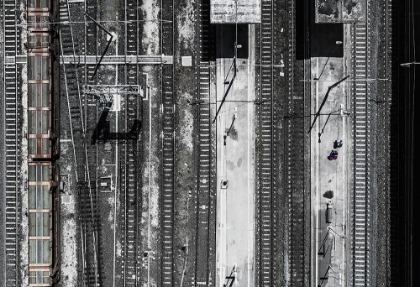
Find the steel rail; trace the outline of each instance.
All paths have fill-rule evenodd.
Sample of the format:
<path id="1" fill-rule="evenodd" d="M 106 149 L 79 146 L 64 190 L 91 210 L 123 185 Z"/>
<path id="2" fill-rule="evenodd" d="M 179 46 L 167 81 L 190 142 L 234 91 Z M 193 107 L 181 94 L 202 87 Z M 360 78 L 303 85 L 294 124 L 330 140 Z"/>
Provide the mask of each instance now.
<path id="1" fill-rule="evenodd" d="M 174 244 L 174 206 L 175 184 L 175 121 L 174 76 L 174 64 L 171 68 L 162 64 L 160 72 L 160 83 L 162 91 L 161 97 L 162 101 L 162 137 L 161 141 L 162 149 L 162 162 L 161 173 L 162 177 L 161 202 L 161 210 L 162 214 L 161 219 L 161 257 L 160 282 L 159 286 L 174 286 Z M 170 15 L 171 19 L 174 19 L 174 5 L 173 0 L 161 0 L 160 23 L 161 41 L 161 48 L 162 54 L 174 54 L 174 26 L 172 21 L 169 27 L 162 21 L 166 14 Z"/>
<path id="2" fill-rule="evenodd" d="M 195 249 L 195 255 L 194 286 L 199 284 L 208 286 L 212 284 L 212 279 L 210 273 L 209 261 L 211 256 L 210 235 L 211 211 L 211 196 L 212 192 L 211 185 L 212 180 L 211 163 L 212 158 L 211 149 L 211 126 L 210 87 L 210 59 L 209 55 L 210 51 L 210 6 L 208 1 L 197 1 L 197 9 L 198 13 L 196 27 L 198 56 L 196 60 L 196 77 L 198 81 L 197 86 L 196 99 L 199 101 L 207 101 L 207 104 L 197 106 L 197 127 L 199 140 L 197 146 L 198 169 L 197 178 L 197 188 L 196 213 L 195 224 L 196 228 Z"/>
<path id="3" fill-rule="evenodd" d="M 258 248 L 258 272 L 256 277 L 256 281 L 259 286 L 275 286 L 277 283 L 277 275 L 276 266 L 274 263 L 275 250 L 273 242 L 276 232 L 274 208 L 275 195 L 274 162 L 274 129 L 273 125 L 274 121 L 273 76 L 273 25 L 274 17 L 273 2 L 270 0 L 263 0 L 261 3 L 261 22 L 259 34 L 260 40 L 260 57 L 261 64 L 259 64 L 260 90 L 261 101 L 267 102 L 271 105 L 258 105 L 259 119 L 259 141 L 261 146 L 258 164 L 258 181 L 259 185 L 258 190 L 258 236 L 257 240 Z"/>
<path id="4" fill-rule="evenodd" d="M 18 234 L 19 216 L 17 215 L 19 206 L 19 197 L 17 184 L 18 174 L 18 146 L 17 144 L 18 132 L 17 128 L 18 124 L 18 116 L 17 77 L 18 73 L 16 64 L 6 64 L 6 56 L 16 57 L 18 52 L 17 48 L 19 44 L 16 23 L 16 2 L 13 0 L 4 0 L 2 6 L 4 14 L 3 16 L 4 38 L 4 55 L 3 76 L 4 90 L 3 107 L 5 123 L 5 188 L 5 255 L 6 259 L 5 274 L 5 283 L 7 287 L 12 286 L 17 286 L 20 284 L 18 268 L 19 264 L 19 253 Z"/>
<path id="5" fill-rule="evenodd" d="M 98 286 L 99 274 L 98 268 L 97 231 L 95 227 L 95 216 L 91 182 L 90 179 L 89 161 L 86 143 L 86 135 L 85 120 L 80 89 L 78 68 L 74 64 L 66 66 L 70 69 L 66 69 L 64 64 L 63 67 L 67 72 L 64 76 L 67 87 L 69 108 L 70 110 L 70 121 L 72 122 L 73 130 L 73 137 L 76 138 L 74 131 L 75 127 L 77 128 L 80 139 L 83 143 L 76 146 L 76 155 L 75 160 L 79 161 L 74 165 L 77 167 L 76 172 L 78 181 L 83 189 L 87 183 L 88 192 L 89 216 L 92 223 L 93 264 L 95 285 Z M 72 25 L 64 26 L 60 30 L 60 42 L 62 50 L 61 55 L 68 53 L 73 56 L 74 62 L 76 62 L 76 55 Z M 70 23 L 71 21 L 70 7 L 68 1 L 60 1 L 60 19 L 67 19 Z M 73 89 L 68 89 L 69 85 L 71 87 L 76 87 Z M 86 277 L 89 278 L 89 274 L 85 273 Z M 88 251 L 84 254 L 88 257 Z M 86 226 L 86 233 L 88 230 Z M 88 283 L 89 285 L 89 279 L 87 279 Z"/>
<path id="6" fill-rule="evenodd" d="M 369 246 L 370 228 L 370 216 L 368 212 L 370 208 L 369 173 L 368 149 L 370 138 L 368 134 L 369 128 L 369 119 L 368 100 L 370 97 L 370 91 L 366 81 L 354 82 L 353 87 L 353 106 L 354 110 L 353 125 L 354 151 L 353 149 L 354 164 L 353 169 L 355 180 L 353 191 L 352 213 L 351 240 L 352 254 L 351 258 L 352 272 L 351 284 L 354 286 L 369 286 L 370 278 L 369 272 L 370 264 Z M 369 71 L 368 62 L 370 61 L 368 57 L 369 52 L 369 42 L 368 38 L 370 25 L 368 18 L 368 11 L 366 11 L 366 23 L 357 23 L 352 25 L 354 44 L 352 54 L 354 75 L 360 78 L 367 78 Z"/>
<path id="7" fill-rule="evenodd" d="M 285 129 L 285 151 L 284 155 L 285 159 L 284 175 L 285 187 L 288 202 L 286 204 L 288 211 L 286 216 L 287 220 L 287 228 L 286 232 L 287 244 L 287 257 L 284 265 L 287 266 L 286 281 L 287 286 L 305 286 L 305 277 L 307 273 L 305 271 L 305 219 L 305 179 L 304 175 L 305 169 L 305 125 L 306 119 L 303 115 L 302 117 L 288 117 L 284 125 Z M 290 31 L 287 33 L 292 36 L 289 41 L 288 66 L 288 75 L 289 79 L 288 88 L 287 104 L 284 112 L 305 115 L 305 104 L 306 90 L 305 83 L 301 83 L 295 79 L 296 75 L 306 71 L 305 60 L 296 58 L 298 54 L 297 37 L 294 36 L 298 34 L 294 21 L 298 21 L 296 6 L 297 1 L 290 2 L 292 12 L 289 21 Z M 307 54 L 307 33 L 303 32 L 299 36 L 304 37 L 303 54 Z M 304 31 L 308 30 L 308 24 L 305 19 L 304 24 Z M 303 17 L 306 17 L 308 10 L 305 6 Z"/>
<path id="8" fill-rule="evenodd" d="M 125 259 L 123 263 L 123 286 L 138 286 L 140 277 L 139 274 L 139 238 L 140 232 L 138 229 L 139 214 L 138 175 L 138 140 L 127 140 L 124 144 L 124 174 L 120 175 L 124 177 L 123 183 L 124 197 L 124 229 L 123 250 Z M 130 19 L 125 25 L 125 34 L 124 51 L 125 55 L 138 55 L 139 46 L 138 33 L 138 8 L 138 0 L 125 0 L 124 4 L 125 14 L 125 20 Z M 138 97 L 133 97 L 126 95 L 126 104 L 124 112 L 124 120 L 125 130 L 128 131 L 128 125 L 129 119 L 133 120 L 137 120 L 138 114 Z M 125 76 L 124 80 L 127 85 L 133 85 L 138 84 L 139 65 L 129 66 L 127 62 L 124 69 L 125 71 Z M 134 74 L 128 70 L 132 68 L 136 69 Z M 135 25 L 128 25 L 130 22 Z"/>

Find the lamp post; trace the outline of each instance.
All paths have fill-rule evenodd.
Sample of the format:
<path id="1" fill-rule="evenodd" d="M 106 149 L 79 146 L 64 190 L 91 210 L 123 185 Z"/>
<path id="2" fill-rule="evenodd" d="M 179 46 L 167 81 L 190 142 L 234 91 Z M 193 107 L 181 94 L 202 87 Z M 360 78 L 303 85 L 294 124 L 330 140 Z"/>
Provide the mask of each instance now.
<path id="1" fill-rule="evenodd" d="M 329 55 L 326 62 L 325 63 L 321 72 L 319 76 L 314 78 L 314 80 L 319 80 L 321 76 L 322 75 L 327 63 L 328 63 L 329 60 L 331 56 L 335 51 L 337 49 L 338 45 L 341 45 L 342 43 L 342 41 L 336 41 L 336 45 L 332 52 Z"/>

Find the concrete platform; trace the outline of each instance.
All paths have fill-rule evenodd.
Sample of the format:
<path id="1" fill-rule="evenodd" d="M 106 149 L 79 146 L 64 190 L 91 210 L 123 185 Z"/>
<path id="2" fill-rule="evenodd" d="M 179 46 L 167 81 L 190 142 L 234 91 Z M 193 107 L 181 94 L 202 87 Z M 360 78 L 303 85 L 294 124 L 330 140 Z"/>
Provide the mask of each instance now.
<path id="1" fill-rule="evenodd" d="M 347 263 L 346 250 L 348 243 L 348 185 L 348 159 L 350 155 L 347 147 L 350 139 L 347 134 L 350 119 L 341 111 L 347 109 L 347 100 L 346 86 L 348 82 L 344 81 L 330 91 L 329 95 L 311 132 L 311 142 L 312 156 L 311 173 L 314 178 L 312 185 L 312 217 L 312 230 L 315 241 L 312 248 L 313 256 L 313 286 L 344 286 L 346 278 Z M 319 57 L 311 59 L 312 73 L 312 79 L 320 78 L 312 81 L 312 106 L 311 113 L 316 114 L 329 88 L 346 76 L 343 63 L 343 58 L 333 58 Z M 326 159 L 332 150 L 338 150 L 338 158 L 334 160 Z M 327 204 L 332 204 L 331 221 L 327 221 L 326 215 L 327 211 Z M 343 147 L 334 148 L 334 140 L 343 140 Z"/>
<path id="2" fill-rule="evenodd" d="M 210 22 L 213 24 L 252 23 L 261 23 L 261 0 L 211 0 L 210 17 Z"/>
<path id="3" fill-rule="evenodd" d="M 220 105 L 222 98 L 227 94 L 226 99 L 217 118 L 217 180 L 218 184 L 217 197 L 216 266 L 216 287 L 232 282 L 226 279 L 235 267 L 236 272 L 231 273 L 235 278 L 234 286 L 254 286 L 254 276 L 255 266 L 254 262 L 255 214 L 255 189 L 254 160 L 255 140 L 254 133 L 255 107 L 253 103 L 255 99 L 254 84 L 255 73 L 252 65 L 254 61 L 249 59 L 242 59 L 238 60 L 236 77 L 234 79 L 233 58 L 222 58 L 216 60 L 217 70 L 217 109 Z M 248 41 L 254 41 L 254 32 L 251 28 Z M 222 188 L 222 180 L 228 180 L 228 188 Z M 250 56 L 253 60 L 253 50 Z M 231 128 L 226 138 L 226 132 Z"/>

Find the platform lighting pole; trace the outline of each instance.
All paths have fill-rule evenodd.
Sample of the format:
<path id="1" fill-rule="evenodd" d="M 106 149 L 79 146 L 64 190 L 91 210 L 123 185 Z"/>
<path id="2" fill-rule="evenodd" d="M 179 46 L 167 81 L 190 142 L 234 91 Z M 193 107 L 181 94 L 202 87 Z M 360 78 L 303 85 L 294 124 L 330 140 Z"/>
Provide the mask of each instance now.
<path id="1" fill-rule="evenodd" d="M 326 62 L 325 63 L 321 72 L 319 76 L 314 78 L 314 80 L 319 80 L 324 71 L 325 68 L 331 56 L 335 51 L 337 49 L 338 45 L 341 45 L 342 43 L 342 41 L 336 41 L 336 45 L 335 47 L 329 55 Z"/>

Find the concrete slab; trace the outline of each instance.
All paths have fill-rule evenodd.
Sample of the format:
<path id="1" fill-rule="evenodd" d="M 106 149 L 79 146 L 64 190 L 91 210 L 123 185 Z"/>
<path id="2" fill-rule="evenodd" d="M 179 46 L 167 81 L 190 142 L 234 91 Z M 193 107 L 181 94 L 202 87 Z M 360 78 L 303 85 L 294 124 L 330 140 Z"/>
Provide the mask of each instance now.
<path id="1" fill-rule="evenodd" d="M 171 55 L 162 55 L 162 64 L 173 64 L 173 56 Z"/>
<path id="2" fill-rule="evenodd" d="M 245 23 L 261 23 L 261 0 L 211 0 L 210 17 L 210 21 L 212 24 Z"/>
<path id="3" fill-rule="evenodd" d="M 190 56 L 182 56 L 181 61 L 182 59 L 182 66 L 184 66 L 188 67 L 192 66 L 192 57 Z"/>

